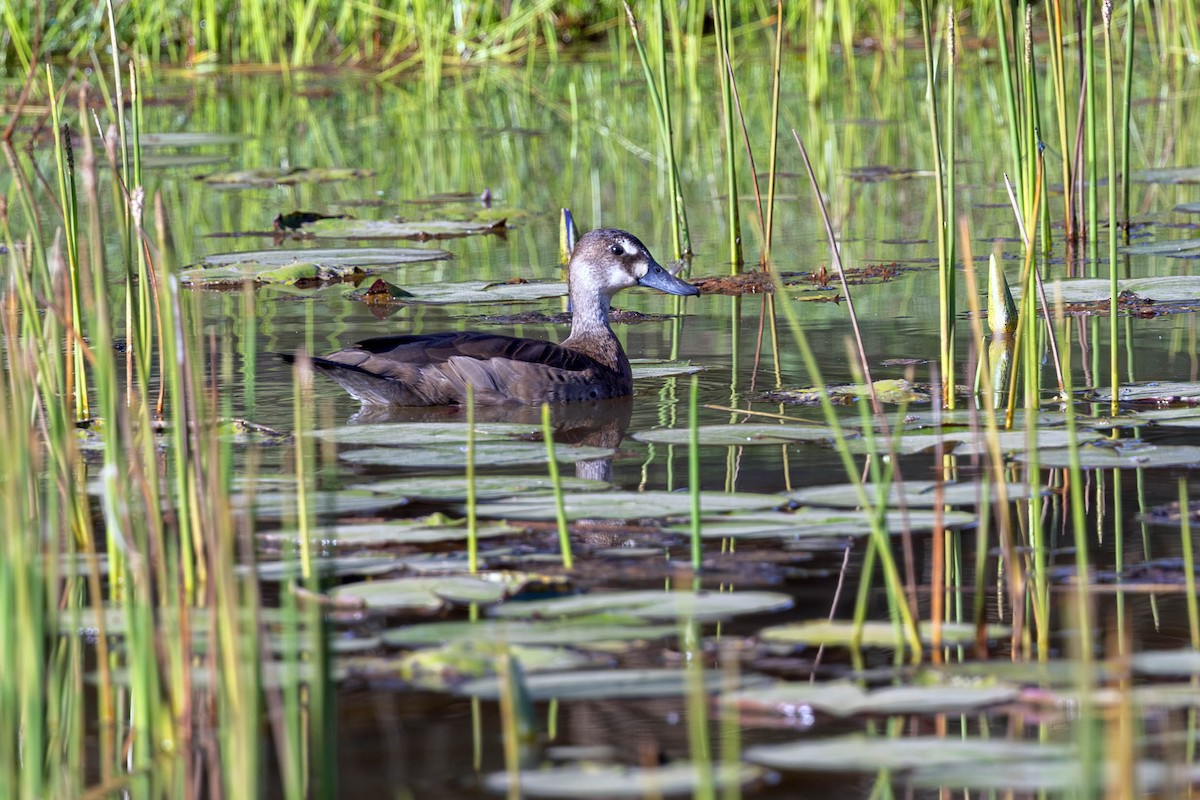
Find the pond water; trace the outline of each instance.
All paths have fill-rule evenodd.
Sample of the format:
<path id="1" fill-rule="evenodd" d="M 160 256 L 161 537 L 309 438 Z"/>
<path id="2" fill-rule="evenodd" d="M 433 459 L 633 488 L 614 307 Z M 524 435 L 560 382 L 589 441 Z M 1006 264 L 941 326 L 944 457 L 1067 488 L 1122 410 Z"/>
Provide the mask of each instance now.
<path id="1" fill-rule="evenodd" d="M 397 287 L 559 279 L 559 209 L 569 207 L 581 229 L 620 226 L 641 237 L 664 265 L 672 260 L 667 179 L 646 89 L 636 60 L 616 67 L 606 58 L 454 73 L 435 87 L 422 80 L 381 83 L 359 73 L 157 75 L 147 88 L 146 129 L 154 134 L 197 134 L 195 144 L 147 143 L 147 191 L 162 193 L 172 263 L 191 266 L 214 254 L 269 249 L 408 246 L 446 250 L 450 257 L 379 273 Z M 880 80 L 864 58 L 815 105 L 797 80 L 784 82 L 773 263 L 797 284 L 773 302 L 795 304 L 826 384 L 855 383 L 847 307 L 838 284 L 808 277 L 832 266 L 827 240 L 791 131 L 803 136 L 828 203 L 848 270 L 884 266 L 886 274 L 851 287 L 872 377 L 930 382 L 939 347 L 936 225 L 919 51 L 897 55 L 911 67 Z M 405 303 L 379 310 L 346 295 L 345 286 L 186 291 L 216 351 L 212 365 L 226 414 L 284 431 L 293 429 L 293 372 L 275 353 L 327 352 L 379 335 L 474 329 L 556 340 L 566 336 L 565 323 L 495 321 L 497 315 L 565 310 L 562 297 L 526 302 Z M 488 797 L 479 776 L 505 769 L 498 705 L 374 676 L 346 679 L 337 691 L 337 770 L 341 796 Z M 700 425 L 775 423 L 730 408 L 786 415 L 824 426 L 819 407 L 771 402 L 764 391 L 813 386 L 789 327 L 761 295 L 677 298 L 636 290 L 618 295 L 616 307 L 659 317 L 615 327 L 632 359 L 686 361 L 699 368 Z M 705 589 L 778 590 L 796 601 L 790 611 L 751 613 L 721 625 L 721 640 L 748 649 L 763 626 L 851 614 L 866 539 L 842 535 L 825 541 L 739 540 L 732 555 L 715 538 L 706 543 Z M 996 75 L 981 52 L 970 55 L 961 70 L 956 210 L 967 217 L 982 292 L 988 253 L 996 252 L 1015 285 L 1023 256 L 1000 174 L 1008 154 Z M 1150 525 L 1137 513 L 1177 500 L 1180 476 L 1195 490 L 1192 461 L 1162 469 L 1085 472 L 1090 563 L 1107 580 L 1138 563 L 1161 585 L 1179 581 L 1179 527 Z M 682 180 L 694 255 L 681 274 L 690 279 L 729 274 L 722 123 L 712 67 L 674 88 Z M 537 702 L 535 715 L 556 725 L 555 745 L 604 748 L 622 764 L 655 764 L 690 756 L 685 700 L 675 699 Z M 687 492 L 688 447 L 640 441 L 640 434 L 687 425 L 690 376 L 639 377 L 616 455 L 609 480 L 620 490 Z M 576 588 L 610 590 L 690 586 L 686 532 L 596 524 L 578 530 Z M 701 447 L 700 482 L 706 492 L 780 493 L 847 481 L 840 457 L 827 442 Z M 1200 164 L 1189 93 L 1195 74 L 1136 73 L 1132 169 Z M 276 239 L 271 220 L 296 210 L 368 220 L 504 217 L 504 231 L 428 241 Z M 1125 382 L 1200 381 L 1195 313 L 1122 318 L 1122 378 Z M 1098 642 L 1120 630 L 1132 651 L 1177 647 L 1189 638 L 1184 595 L 1136 591 L 1120 598 L 1097 592 L 1092 625 Z M 1196 199 L 1194 183 L 1135 182 L 1133 242 L 1193 238 L 1197 216 L 1173 210 Z M 1076 563 L 1068 500 L 1060 490 L 1046 498 L 1047 565 L 1054 609 L 1065 608 Z M 741 658 L 744 673 L 800 680 L 837 677 L 849 668 L 843 648 L 832 648 L 816 668 L 814 652 L 759 649 Z M 770 798 L 874 796 L 875 776 L 827 778 L 784 771 L 746 794 Z M 212 171 L 338 166 L 368 173 L 348 180 L 256 188 L 221 186 L 198 179 Z M 484 546 L 484 562 L 497 568 L 557 571 L 552 524 Z M 750 60 L 738 65 L 739 88 L 757 165 L 765 174 L 771 65 Z M 1071 342 L 1075 389 L 1107 386 L 1108 319 L 1081 318 Z M 330 449 L 320 479 L 329 485 L 379 485 L 401 477 L 457 478 L 459 471 L 352 464 Z M 320 429 L 371 421 L 336 384 L 316 376 L 309 407 Z M 743 748 L 810 736 L 805 712 L 740 727 Z M 674 636 L 602 660 L 602 667 L 680 667 L 681 655 Z M 1122 257 L 1124 277 L 1189 276 L 1190 260 L 1137 253 Z M 1012 624 L 1011 600 L 996 566 L 999 542 L 986 541 L 989 621 Z M 761 249 L 751 182 L 739 149 L 743 251 L 753 266 Z M 291 446 L 239 448 L 239 468 L 252 458 L 262 476 L 291 475 Z M 1196 444 L 1193 427 L 1131 427 L 1117 435 L 1165 446 Z M 912 544 L 920 607 L 927 618 L 934 547 L 923 532 Z M 934 480 L 941 461 L 924 447 L 895 460 L 905 480 Z M 418 500 L 406 508 L 362 515 L 370 520 L 462 511 L 459 503 Z M 1077 644 L 1070 612 L 1061 610 L 1051 626 L 1053 655 L 1064 656 Z M 345 628 L 361 636 L 429 617 L 404 613 L 363 619 Z M 1037 740 L 1040 728 L 1026 710 L 990 716 L 995 726 Z M 829 718 L 812 731 L 826 737 L 861 731 L 876 723 Z M 1064 276 L 1067 255 L 1057 228 L 1045 268 L 1048 280 Z M 461 543 L 365 549 L 461 557 Z M 946 474 L 970 483 L 986 469 L 969 455 L 947 465 Z M 977 546 L 969 526 L 955 555 L 969 574 Z M 462 411 L 396 415 L 398 419 L 461 423 Z M 957 343 L 960 365 L 967 365 L 974 348 L 964 314 Z M 479 474 L 543 474 L 545 465 L 491 468 L 484 460 Z M 881 581 L 869 598 L 872 619 L 887 619 Z M 978 733 L 988 722 L 952 715 L 949 725 Z M 1049 713 L 1048 730 L 1071 742 L 1067 720 Z M 838 411 L 847 426 L 860 426 L 859 408 L 854 403 Z M 947 721 L 915 719 L 912 730 L 928 733 Z M 886 649 L 868 657 L 868 666 L 886 667 L 892 655 Z M 1079 404 L 1080 415 L 1103 417 L 1108 406 Z M 1046 169 L 1060 176 L 1061 156 L 1052 146 Z M 960 269 L 958 307 L 966 309 L 969 289 Z M 536 425 L 537 417 L 505 413 L 494 418 Z M 1060 185 L 1049 193 L 1056 220 L 1061 217 Z M 1044 482 L 1061 490 L 1066 479 L 1057 469 Z M 1008 477 L 1020 483 L 1022 466 L 1008 465 Z M 1054 384 L 1047 354 L 1043 383 Z M 464 619 L 457 608 L 437 619 Z M 1003 637 L 991 652 L 1007 655 Z"/>

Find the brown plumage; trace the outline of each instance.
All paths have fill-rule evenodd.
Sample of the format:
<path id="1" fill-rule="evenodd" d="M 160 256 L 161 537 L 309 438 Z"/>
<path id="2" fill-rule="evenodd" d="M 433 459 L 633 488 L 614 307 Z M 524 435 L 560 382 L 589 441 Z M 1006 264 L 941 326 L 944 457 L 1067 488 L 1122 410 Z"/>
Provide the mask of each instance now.
<path id="1" fill-rule="evenodd" d="M 630 364 L 608 321 L 611 297 L 623 289 L 639 285 L 678 295 L 697 295 L 700 291 L 666 271 L 635 236 L 617 229 L 601 229 L 587 233 L 577 242 L 568 266 L 568 281 L 572 307 L 572 333 L 562 344 L 479 332 L 453 332 L 373 338 L 312 361 L 314 367 L 333 378 L 362 403 L 370 405 L 428 406 L 465 404 L 468 384 L 473 388 L 475 403 L 490 405 L 571 402 L 628 396 L 633 391 Z"/>

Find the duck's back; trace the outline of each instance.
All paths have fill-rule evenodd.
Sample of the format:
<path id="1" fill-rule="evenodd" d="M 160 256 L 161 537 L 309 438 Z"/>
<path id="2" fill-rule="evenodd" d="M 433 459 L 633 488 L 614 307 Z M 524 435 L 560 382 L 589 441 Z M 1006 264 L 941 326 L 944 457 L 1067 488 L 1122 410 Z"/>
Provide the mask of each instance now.
<path id="1" fill-rule="evenodd" d="M 330 375 L 352 395 L 364 403 L 414 406 L 464 404 L 469 384 L 474 390 L 475 403 L 492 405 L 582 401 L 625 396 L 632 390 L 629 374 L 615 371 L 582 352 L 546 341 L 474 332 L 448 332 L 428 335 L 405 335 L 374 338 L 321 358 L 312 358 L 314 366 Z"/>

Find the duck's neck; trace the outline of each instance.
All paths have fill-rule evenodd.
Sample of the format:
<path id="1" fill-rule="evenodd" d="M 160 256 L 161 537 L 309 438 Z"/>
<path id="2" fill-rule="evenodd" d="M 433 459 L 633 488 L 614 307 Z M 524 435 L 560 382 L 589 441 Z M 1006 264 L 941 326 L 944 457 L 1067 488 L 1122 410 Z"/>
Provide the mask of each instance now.
<path id="1" fill-rule="evenodd" d="M 561 345 L 583 353 L 619 373 L 628 373 L 630 369 L 628 361 L 619 340 L 609 325 L 610 298 L 601 292 L 588 291 L 583 287 L 570 286 L 572 319 L 571 334 Z"/>

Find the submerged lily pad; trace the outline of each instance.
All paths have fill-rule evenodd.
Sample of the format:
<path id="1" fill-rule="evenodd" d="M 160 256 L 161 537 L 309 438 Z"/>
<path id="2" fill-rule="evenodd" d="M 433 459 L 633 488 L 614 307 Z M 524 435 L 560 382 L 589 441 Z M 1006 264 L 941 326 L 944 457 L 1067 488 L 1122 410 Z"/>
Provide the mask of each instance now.
<path id="1" fill-rule="evenodd" d="M 748 748 L 744 755 L 747 760 L 775 769 L 808 772 L 875 772 L 879 770 L 903 770 L 925 767 L 955 764 L 970 766 L 996 762 L 1013 763 L 1034 763 L 1059 761 L 1073 756 L 1073 750 L 1066 746 L 1000 739 L 937 737 L 886 738 L 852 735 L 827 739 L 807 740 L 775 745 L 761 745 Z"/>
<path id="2" fill-rule="evenodd" d="M 647 591 L 601 592 L 535 601 L 508 604 L 491 610 L 493 616 L 510 618 L 521 617 L 553 618 L 574 617 L 609 612 L 647 620 L 691 619 L 702 621 L 711 621 L 727 619 L 740 614 L 774 612 L 788 609 L 794 604 L 791 596 L 782 593 L 747 591 L 738 592 L 690 591 Z"/>
<path id="3" fill-rule="evenodd" d="M 800 706 L 839 717 L 867 714 L 881 715 L 961 713 L 1013 701 L 1019 696 L 1019 690 L 1012 686 L 897 686 L 868 691 L 855 684 L 844 682 L 825 683 L 793 682 L 729 693 L 722 697 L 722 702 L 742 709 L 751 708 L 792 716 Z"/>
<path id="4" fill-rule="evenodd" d="M 240 286 L 246 282 L 290 285 L 303 282 L 324 283 L 348 280 L 373 272 L 390 269 L 405 264 L 442 260 L 450 256 L 446 251 L 414 248 L 332 248 L 328 249 L 295 249 L 225 253 L 206 256 L 197 265 L 182 269 L 180 276 L 184 285 L 206 288 L 223 288 Z"/>
<path id="5" fill-rule="evenodd" d="M 564 493 L 563 504 L 568 519 L 630 519 L 657 518 L 688 515 L 691 511 L 691 500 L 689 494 L 660 491 L 636 492 L 617 492 L 584 494 Z M 701 492 L 701 508 L 707 513 L 743 510 L 763 510 L 781 505 L 786 501 L 781 495 L 713 492 Z M 484 504 L 477 511 L 479 517 L 538 520 L 555 518 L 554 504 L 518 499 Z"/>
<path id="6" fill-rule="evenodd" d="M 362 485 L 372 491 L 400 494 L 413 500 L 454 502 L 463 501 L 467 498 L 468 483 L 465 477 L 418 477 L 390 480 Z M 518 495 L 547 493 L 553 490 L 553 483 L 547 475 L 536 476 L 483 475 L 475 477 L 473 482 L 476 499 L 480 501 L 512 497 Z M 560 475 L 560 484 L 563 491 L 578 492 L 604 491 L 612 488 L 611 484 L 604 481 Z"/>
<path id="7" fill-rule="evenodd" d="M 1200 464 L 1200 446 L 1178 445 L 1154 445 L 1132 441 L 1128 446 L 1114 447 L 1084 446 L 1078 452 L 1080 467 L 1084 469 L 1121 469 L 1178 467 Z M 1041 468 L 1061 468 L 1070 466 L 1071 454 L 1067 448 L 1039 451 L 1037 457 Z M 1028 455 L 1017 456 L 1018 461 L 1029 461 Z"/>
<path id="8" fill-rule="evenodd" d="M 760 631 L 760 638 L 764 643 L 815 646 L 849 646 L 853 640 L 854 624 L 850 621 L 821 620 L 820 619 L 767 627 Z M 905 643 L 901 630 L 889 622 L 869 621 L 862 626 L 860 644 L 864 647 L 894 647 Z M 974 625 L 963 623 L 943 623 L 941 630 L 943 645 L 970 644 L 974 642 L 976 630 Z M 991 625 L 986 628 L 988 638 L 998 638 L 1008 635 L 1009 630 L 1006 626 Z M 930 644 L 932 627 L 928 622 L 920 622 L 918 626 L 918 633 L 923 643 Z"/>
<path id="9" fill-rule="evenodd" d="M 406 626 L 386 631 L 381 637 L 385 644 L 393 646 L 416 647 L 445 644 L 463 640 L 485 640 L 517 645 L 554 644 L 572 646 L 597 646 L 614 642 L 655 640 L 677 635 L 679 630 L 677 624 L 651 625 L 632 617 L 606 614 L 560 620 L 520 621 L 516 620 L 452 621 Z"/>
<path id="10" fill-rule="evenodd" d="M 945 505 L 974 506 L 979 502 L 982 489 L 979 484 L 966 482 L 960 483 L 947 482 L 942 485 L 941 497 L 937 497 L 937 484 L 933 481 L 906 481 L 898 484 L 894 483 L 889 487 L 888 501 L 889 507 L 898 506 L 902 500 L 909 508 L 931 508 L 940 503 Z M 790 496 L 796 502 L 821 506 L 846 507 L 857 507 L 860 503 L 854 484 L 833 484 L 806 488 L 792 492 Z M 1006 485 L 1008 500 L 1026 500 L 1032 495 L 1028 483 L 1010 483 Z M 868 500 L 874 503 L 876 495 L 875 487 L 866 487 Z M 992 485 L 989 496 L 994 500 L 997 496 L 996 489 Z"/>
<path id="11" fill-rule="evenodd" d="M 405 221 L 342 219 L 322 219 L 303 226 L 303 231 L 315 238 L 364 239 L 378 239 L 387 238 L 424 240 L 460 237 L 477 234 L 497 233 L 505 230 L 506 224 L 504 218 L 493 222 L 464 221 L 448 220 Z"/>
<path id="12" fill-rule="evenodd" d="M 683 696 L 691 690 L 687 673 L 682 669 L 610 669 L 529 675 L 525 683 L 531 699 L 536 702 L 557 699 L 562 701 L 658 698 Z M 488 699 L 498 699 L 501 688 L 500 682 L 494 678 L 484 678 L 465 683 L 459 689 L 461 694 Z M 721 689 L 728 677 L 717 671 L 705 672 L 703 680 L 705 691 L 711 693 Z M 751 686 L 763 683 L 763 679 L 741 673 L 738 680 L 741 686 Z"/>
<path id="13" fill-rule="evenodd" d="M 348 601 L 360 601 L 369 609 L 392 612 L 402 610 L 436 611 L 451 603 L 465 604 L 472 603 L 488 604 L 500 601 L 507 593 L 507 586 L 503 581 L 469 576 L 443 576 L 439 577 L 412 577 L 345 584 L 334 589 L 331 594 L 340 599 Z"/>
<path id="14" fill-rule="evenodd" d="M 493 773 L 485 778 L 485 786 L 494 793 L 510 793 L 514 783 L 519 786 L 520 796 L 534 798 L 631 798 L 693 796 L 702 785 L 718 790 L 751 783 L 764 777 L 762 769 L 746 764 L 724 765 L 673 763 L 665 766 L 649 767 L 585 764 L 521 771 L 514 776 L 506 772 Z"/>
<path id="15" fill-rule="evenodd" d="M 763 444 L 774 445 L 803 441 L 831 441 L 836 437 L 833 429 L 825 426 L 790 424 L 726 424 L 699 426 L 698 431 L 700 445 L 735 446 Z M 644 442 L 684 445 L 689 443 L 690 431 L 686 428 L 666 428 L 635 433 L 632 438 Z"/>
<path id="16" fill-rule="evenodd" d="M 235 171 L 198 176 L 197 180 L 209 185 L 232 188 L 247 187 L 268 187 L 278 185 L 294 185 L 304 183 L 316 183 L 340 181 L 373 176 L 374 172 L 370 170 L 332 167 L 326 168 L 267 168 Z"/>
<path id="17" fill-rule="evenodd" d="M 439 446 L 428 445 L 407 448 L 375 447 L 341 452 L 339 457 L 353 464 L 432 469 L 463 469 L 467 461 L 466 445 L 448 444 Z M 546 463 L 546 445 L 539 442 L 510 442 L 486 441 L 475 444 L 474 463 L 481 467 L 503 467 Z M 555 444 L 554 451 L 556 459 L 561 462 L 573 462 L 611 457 L 615 451 L 611 449 L 577 445 Z"/>

